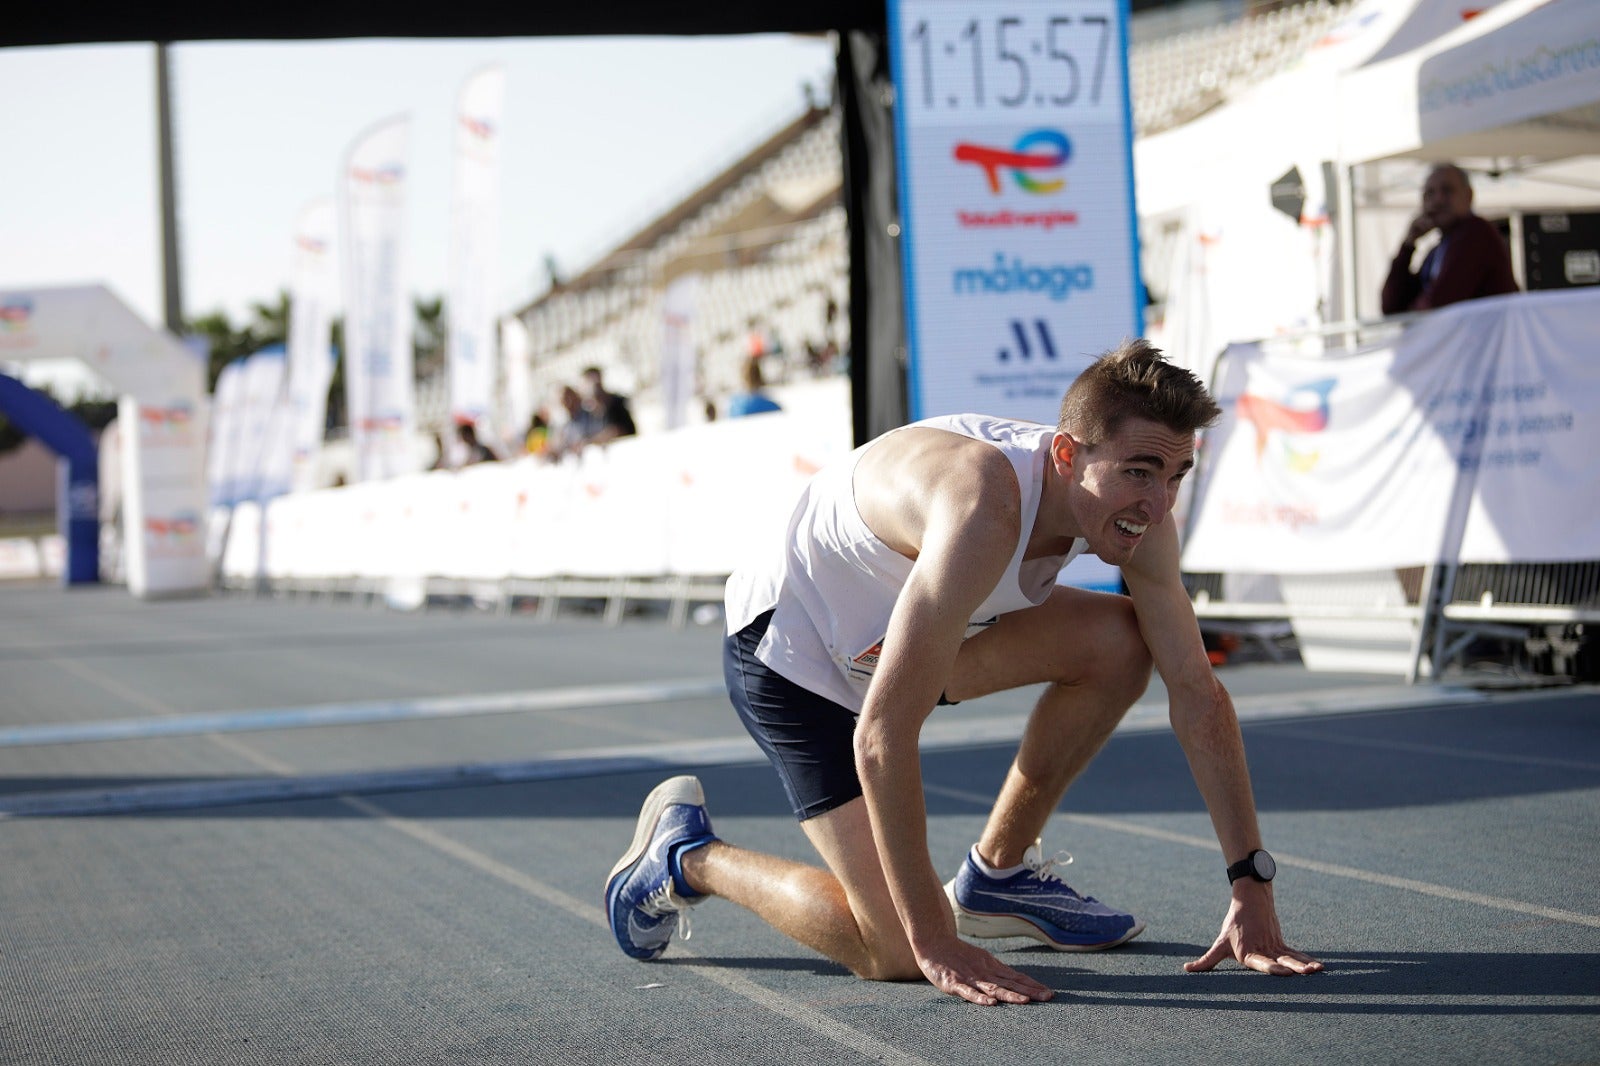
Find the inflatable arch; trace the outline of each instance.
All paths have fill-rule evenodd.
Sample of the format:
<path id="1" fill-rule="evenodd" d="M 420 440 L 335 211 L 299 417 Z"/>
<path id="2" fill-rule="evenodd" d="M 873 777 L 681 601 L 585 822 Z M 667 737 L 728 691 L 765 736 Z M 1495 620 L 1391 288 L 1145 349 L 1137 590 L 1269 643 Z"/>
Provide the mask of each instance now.
<path id="1" fill-rule="evenodd" d="M 24 432 L 36 438 L 57 454 L 59 471 L 57 501 L 58 527 L 66 546 L 63 584 L 93 584 L 99 581 L 99 540 L 98 507 L 99 496 L 98 455 L 93 437 L 80 420 L 54 402 L 48 395 L 33 389 L 14 378 L 0 372 L 0 410 Z"/>
<path id="2" fill-rule="evenodd" d="M 203 593 L 211 585 L 205 548 L 205 456 L 208 415 L 204 364 L 172 336 L 145 323 L 105 287 L 95 285 L 0 291 L 0 361 L 13 362 L 47 359 L 76 359 L 96 372 L 120 392 L 118 415 L 122 438 L 123 556 L 129 592 L 142 598 Z"/>

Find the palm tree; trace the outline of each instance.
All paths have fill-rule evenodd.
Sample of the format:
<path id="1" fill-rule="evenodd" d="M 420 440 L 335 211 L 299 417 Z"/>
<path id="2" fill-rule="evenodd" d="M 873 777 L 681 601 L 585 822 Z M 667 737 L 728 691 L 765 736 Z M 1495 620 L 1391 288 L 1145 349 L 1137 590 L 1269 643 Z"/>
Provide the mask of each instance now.
<path id="1" fill-rule="evenodd" d="M 418 381 L 432 377 L 443 370 L 446 353 L 448 324 L 443 295 L 431 298 L 418 297 L 413 300 L 417 326 L 414 333 L 414 373 Z"/>

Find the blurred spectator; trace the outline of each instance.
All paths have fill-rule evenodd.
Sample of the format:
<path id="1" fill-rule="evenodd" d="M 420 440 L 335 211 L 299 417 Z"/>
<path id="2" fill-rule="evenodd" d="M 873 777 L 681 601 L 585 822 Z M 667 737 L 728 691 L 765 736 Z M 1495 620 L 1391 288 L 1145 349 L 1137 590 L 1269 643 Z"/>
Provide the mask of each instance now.
<path id="1" fill-rule="evenodd" d="M 450 469 L 451 465 L 442 433 L 436 432 L 433 435 L 433 442 L 437 456 L 428 470 L 433 471 Z"/>
<path id="2" fill-rule="evenodd" d="M 806 362 L 809 373 L 814 377 L 821 377 L 831 372 L 838 355 L 838 346 L 830 337 L 821 344 L 810 340 L 805 344 Z"/>
<path id="3" fill-rule="evenodd" d="M 538 456 L 545 453 L 548 449 L 551 429 L 548 415 L 543 407 L 533 413 L 524 440 L 524 449 L 526 454 Z"/>
<path id="4" fill-rule="evenodd" d="M 549 429 L 543 454 L 547 459 L 556 460 L 563 456 L 580 452 L 589 435 L 590 425 L 581 395 L 572 386 L 562 386 L 559 396 L 562 418 Z"/>
<path id="5" fill-rule="evenodd" d="M 463 465 L 472 465 L 480 463 L 497 461 L 497 457 L 492 450 L 478 439 L 475 425 L 469 422 L 460 424 L 457 429 L 457 435 L 465 454 Z"/>
<path id="6" fill-rule="evenodd" d="M 765 384 L 758 359 L 746 358 L 741 369 L 743 390 L 731 396 L 728 402 L 727 413 L 729 418 L 743 417 L 762 413 L 780 411 L 781 407 L 764 392 Z"/>
<path id="7" fill-rule="evenodd" d="M 589 427 L 584 439 L 584 444 L 603 444 L 620 437 L 636 435 L 637 430 L 626 398 L 605 390 L 600 368 L 592 366 L 583 370 L 584 410 L 589 418 Z"/>
<path id="8" fill-rule="evenodd" d="M 1384 315 L 1431 309 L 1458 302 L 1518 291 L 1507 246 L 1493 225 L 1472 212 L 1473 193 L 1466 173 L 1454 164 L 1440 164 L 1429 173 L 1422 192 L 1422 212 L 1413 221 L 1393 261 L 1382 291 L 1381 305 Z M 1418 239 L 1435 229 L 1440 230 L 1440 242 L 1426 255 L 1419 271 L 1412 274 L 1410 266 Z"/>

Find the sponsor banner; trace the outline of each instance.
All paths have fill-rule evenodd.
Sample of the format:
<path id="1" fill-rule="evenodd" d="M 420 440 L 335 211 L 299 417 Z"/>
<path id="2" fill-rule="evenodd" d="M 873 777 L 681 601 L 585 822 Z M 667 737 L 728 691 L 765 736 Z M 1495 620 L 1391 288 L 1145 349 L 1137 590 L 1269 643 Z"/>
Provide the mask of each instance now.
<path id="1" fill-rule="evenodd" d="M 1000 7 L 946 0 L 900 0 L 890 5 L 908 331 L 908 388 L 912 418 L 973 411 L 1054 423 L 1063 392 L 1094 356 L 1141 331 L 1123 6 L 1113 0 L 1034 0 Z"/>
<path id="2" fill-rule="evenodd" d="M 268 478 L 286 480 L 289 456 L 281 401 L 287 373 L 284 348 L 275 345 L 252 354 L 244 362 L 241 391 L 233 443 L 231 447 L 232 467 L 225 482 L 230 488 L 229 503 L 274 494 Z"/>
<path id="3" fill-rule="evenodd" d="M 1600 94 L 1600 26 L 1592 0 L 1551 0 L 1504 25 L 1422 61 L 1418 75 L 1418 124 L 1424 143 L 1496 128 L 1592 104 Z"/>
<path id="4" fill-rule="evenodd" d="M 409 119 L 401 117 L 381 124 L 359 138 L 348 154 L 340 177 L 338 208 L 345 305 L 345 367 L 348 414 L 356 480 L 386 479 L 416 469 L 411 444 L 415 424 L 412 336 L 412 316 L 404 270 L 405 183 Z"/>
<path id="5" fill-rule="evenodd" d="M 674 280 L 667 288 L 663 302 L 663 327 L 661 357 L 661 381 L 667 429 L 676 429 L 684 424 L 687 410 L 696 388 L 696 354 L 691 334 L 700 278 L 698 274 L 688 274 Z"/>
<path id="6" fill-rule="evenodd" d="M 139 439 L 143 447 L 164 450 L 175 449 L 192 450 L 198 438 L 197 411 L 195 402 L 179 397 L 166 402 L 140 403 L 138 407 Z"/>
<path id="7" fill-rule="evenodd" d="M 206 479 L 210 502 L 215 507 L 226 507 L 233 502 L 233 470 L 235 447 L 243 395 L 245 359 L 236 359 L 225 365 L 218 375 L 213 395 Z"/>
<path id="8" fill-rule="evenodd" d="M 505 386 L 501 393 L 502 404 L 499 414 L 512 455 L 520 455 L 526 448 L 536 404 L 532 386 L 532 341 L 526 325 L 514 315 L 508 315 L 500 322 L 500 348 L 504 364 Z"/>
<path id="9" fill-rule="evenodd" d="M 458 423 L 482 423 L 491 416 L 495 378 L 496 301 L 500 202 L 500 165 L 505 76 L 502 68 L 492 67 L 473 75 L 460 92 L 455 116 L 450 268 L 447 308 L 449 364 L 452 418 Z"/>
<path id="10" fill-rule="evenodd" d="M 132 430 L 131 440 L 140 453 L 139 462 L 142 477 L 146 484 L 185 482 L 197 486 L 203 483 L 205 454 L 202 444 L 207 433 L 206 414 L 203 405 L 188 397 L 171 396 L 164 398 L 130 399 L 128 409 L 136 414 L 137 424 Z"/>
<path id="11" fill-rule="evenodd" d="M 435 577 L 489 581 L 507 577 L 725 575 L 749 557 L 779 544 L 796 500 L 810 476 L 824 463 L 849 453 L 852 446 L 848 404 L 838 404 L 824 420 L 781 412 L 755 419 L 721 420 L 650 438 L 627 438 L 553 464 L 535 458 L 425 473 L 239 505 L 221 568 L 232 579 L 251 579 L 262 573 L 289 580 L 346 576 L 382 579 Z"/>
<path id="12" fill-rule="evenodd" d="M 121 391 L 142 396 L 178 394 L 198 399 L 204 390 L 204 357 L 193 357 L 170 334 L 150 327 L 102 285 L 12 290 L 0 289 L 0 361 L 21 362 L 42 359 L 75 359 L 100 375 Z"/>
<path id="13" fill-rule="evenodd" d="M 16 359 L 28 355 L 40 345 L 40 333 L 35 320 L 36 304 L 32 294 L 24 292 L 0 292 L 0 355 L 8 359 Z"/>
<path id="14" fill-rule="evenodd" d="M 1398 342 L 1344 358 L 1309 359 L 1271 354 L 1258 345 L 1235 345 L 1224 354 L 1217 397 L 1224 416 L 1203 442 L 1203 474 L 1182 562 L 1186 570 L 1315 574 L 1417 566 L 1443 559 L 1484 562 L 1580 560 L 1600 557 L 1600 518 L 1591 502 L 1600 495 L 1600 475 L 1591 460 L 1600 440 L 1600 373 L 1582 358 L 1600 305 L 1595 293 L 1565 293 L 1476 301 L 1437 311 L 1414 325 Z"/>
<path id="15" fill-rule="evenodd" d="M 291 467 L 289 476 L 293 491 L 305 491 L 314 488 L 316 465 L 324 441 L 327 397 L 335 359 L 331 338 L 335 284 L 334 232 L 335 220 L 332 200 L 323 197 L 308 204 L 297 218 L 294 230 L 291 273 L 291 304 L 288 327 L 287 433 Z"/>
<path id="16" fill-rule="evenodd" d="M 1499 354 L 1478 426 L 1482 443 L 1458 555 L 1463 562 L 1600 560 L 1600 463 L 1600 361 L 1593 357 L 1594 338 L 1600 318 L 1600 293 L 1580 291 L 1507 298 Z"/>

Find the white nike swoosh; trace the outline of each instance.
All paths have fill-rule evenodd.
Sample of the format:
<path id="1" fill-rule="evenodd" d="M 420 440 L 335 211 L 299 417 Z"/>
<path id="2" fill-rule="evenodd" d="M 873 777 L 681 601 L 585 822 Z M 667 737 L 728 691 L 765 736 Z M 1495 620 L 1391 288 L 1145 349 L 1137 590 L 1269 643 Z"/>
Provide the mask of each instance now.
<path id="1" fill-rule="evenodd" d="M 1039 896 L 1029 895 L 1015 895 L 993 892 L 984 892 L 985 899 L 1001 900 L 1017 904 L 1026 904 L 1037 905 L 1041 902 Z"/>
<path id="2" fill-rule="evenodd" d="M 636 910 L 630 910 L 628 914 L 628 930 L 631 940 L 639 947 L 652 947 L 661 942 L 660 933 L 664 922 L 649 927 L 640 924 Z M 671 927 L 666 930 L 668 934 L 666 939 L 670 939 Z"/>

